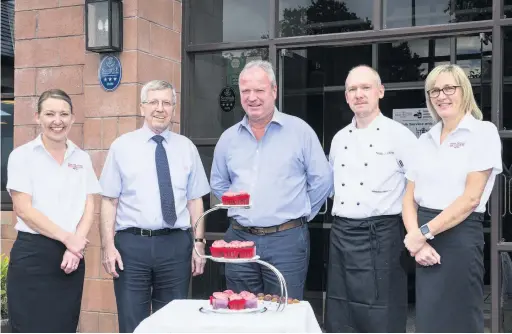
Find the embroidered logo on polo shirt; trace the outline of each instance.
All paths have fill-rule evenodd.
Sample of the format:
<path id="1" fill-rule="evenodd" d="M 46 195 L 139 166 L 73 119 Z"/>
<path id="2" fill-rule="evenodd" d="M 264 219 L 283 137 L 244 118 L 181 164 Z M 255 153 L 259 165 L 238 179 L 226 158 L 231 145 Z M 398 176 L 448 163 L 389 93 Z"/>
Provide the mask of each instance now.
<path id="1" fill-rule="evenodd" d="M 449 146 L 449 147 L 454 148 L 459 148 L 464 147 L 465 143 L 463 142 L 452 142 L 454 143 L 450 143 Z"/>
<path id="2" fill-rule="evenodd" d="M 76 170 L 82 169 L 83 167 L 82 165 L 76 164 L 68 163 L 68 167 L 73 169 Z"/>

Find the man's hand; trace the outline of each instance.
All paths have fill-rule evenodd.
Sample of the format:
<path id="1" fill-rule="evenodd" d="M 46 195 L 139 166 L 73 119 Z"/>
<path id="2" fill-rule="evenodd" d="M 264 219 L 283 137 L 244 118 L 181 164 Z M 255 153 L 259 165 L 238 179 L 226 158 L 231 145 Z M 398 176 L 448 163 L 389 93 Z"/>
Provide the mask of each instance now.
<path id="1" fill-rule="evenodd" d="M 106 247 L 102 248 L 102 263 L 104 268 L 106 272 L 115 278 L 120 277 L 116 270 L 116 262 L 120 270 L 124 270 L 123 263 L 120 254 L 113 244 Z"/>
<path id="2" fill-rule="evenodd" d="M 192 274 L 193 276 L 197 276 L 203 274 L 204 270 L 205 263 L 205 259 L 204 258 L 200 258 L 193 249 L 192 252 L 192 264 L 191 268 Z M 195 242 L 195 246 L 197 250 L 201 255 L 205 255 L 205 247 L 204 243 L 200 242 Z"/>
<path id="3" fill-rule="evenodd" d="M 418 227 L 416 229 L 410 232 L 405 236 L 404 243 L 409 252 L 410 252 L 411 256 L 415 256 L 418 251 L 426 244 L 426 238 L 421 232 Z"/>
<path id="4" fill-rule="evenodd" d="M 63 256 L 63 260 L 60 267 L 67 274 L 69 274 L 77 269 L 80 261 L 80 258 L 72 253 L 71 251 L 67 250 L 66 250 Z"/>
<path id="5" fill-rule="evenodd" d="M 431 266 L 435 264 L 440 264 L 441 258 L 439 254 L 437 252 L 430 244 L 426 243 L 425 244 L 416 254 L 415 257 L 416 262 L 421 265 L 424 266 Z"/>

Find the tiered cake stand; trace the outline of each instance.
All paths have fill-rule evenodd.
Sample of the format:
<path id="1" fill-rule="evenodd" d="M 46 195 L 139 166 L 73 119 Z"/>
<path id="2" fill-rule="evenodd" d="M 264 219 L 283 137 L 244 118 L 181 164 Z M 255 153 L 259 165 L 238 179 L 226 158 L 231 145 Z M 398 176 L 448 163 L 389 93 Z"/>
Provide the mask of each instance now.
<path id="1" fill-rule="evenodd" d="M 288 295 L 286 282 L 282 274 L 272 265 L 259 259 L 261 258 L 257 255 L 252 258 L 239 258 L 235 259 L 220 257 L 216 257 L 209 255 L 204 255 L 200 254 L 193 243 L 195 253 L 201 258 L 210 260 L 215 262 L 228 263 L 257 263 L 270 269 L 277 277 L 280 285 L 281 294 L 277 304 L 275 311 L 283 311 L 288 302 Z M 195 233 L 198 223 L 207 215 L 212 212 L 222 209 L 238 208 L 241 209 L 249 209 L 252 205 L 232 205 L 218 204 L 203 213 L 195 223 L 191 232 L 195 239 Z M 200 312 L 225 313 L 249 313 L 254 312 L 254 313 L 266 311 L 266 307 L 253 309 L 237 310 L 215 309 L 200 308 Z"/>

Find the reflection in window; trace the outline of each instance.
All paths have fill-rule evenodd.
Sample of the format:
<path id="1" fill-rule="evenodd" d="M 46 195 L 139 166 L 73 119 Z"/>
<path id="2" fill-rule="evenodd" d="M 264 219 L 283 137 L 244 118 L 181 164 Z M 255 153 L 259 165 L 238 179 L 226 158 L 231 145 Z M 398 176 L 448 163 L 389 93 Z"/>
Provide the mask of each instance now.
<path id="1" fill-rule="evenodd" d="M 430 0 L 426 1 L 422 0 L 386 0 L 384 10 L 384 28 L 391 28 L 420 26 L 442 24 L 473 21 L 488 20 L 492 19 L 492 0 Z"/>
<path id="2" fill-rule="evenodd" d="M 462 67 L 470 79 L 481 79 L 490 82 L 491 74 L 492 44 L 492 37 L 491 33 L 482 33 L 478 35 L 458 37 L 456 40 L 456 44 L 457 64 Z"/>
<path id="3" fill-rule="evenodd" d="M 269 14 L 269 0 L 190 0 L 190 6 L 191 20 L 189 24 L 192 43 L 204 43 L 231 42 L 251 40 L 256 40 L 264 38 L 268 38 Z"/>
<path id="4" fill-rule="evenodd" d="M 191 107 L 189 114 L 186 132 L 187 136 L 194 138 L 219 138 L 222 132 L 242 119 L 245 113 L 241 106 L 238 84 L 238 78 L 241 71 L 247 62 L 259 59 L 268 61 L 268 49 L 250 49 L 246 50 L 236 50 L 220 52 L 196 54 L 193 61 L 192 85 L 190 101 Z"/>
<path id="5" fill-rule="evenodd" d="M 378 44 L 378 68 L 383 82 L 405 82 L 422 81 L 435 66 L 445 63 L 449 63 L 450 59 L 450 41 L 448 37 L 443 39 L 424 39 Z"/>
<path id="6" fill-rule="evenodd" d="M 344 1 L 336 0 L 279 0 L 279 16 L 280 36 L 285 37 L 293 36 L 325 34 L 365 30 L 373 29 L 371 21 L 373 10 L 373 1 L 349 0 Z"/>

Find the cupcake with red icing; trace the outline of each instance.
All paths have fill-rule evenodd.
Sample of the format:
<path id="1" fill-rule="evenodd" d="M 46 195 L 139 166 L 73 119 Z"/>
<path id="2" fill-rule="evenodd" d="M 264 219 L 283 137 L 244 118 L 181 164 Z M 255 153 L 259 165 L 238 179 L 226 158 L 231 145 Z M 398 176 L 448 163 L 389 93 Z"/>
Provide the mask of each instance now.
<path id="1" fill-rule="evenodd" d="M 210 248 L 211 254 L 214 257 L 222 257 L 226 256 L 224 254 L 226 246 L 228 243 L 223 240 L 215 240 Z"/>
<path id="2" fill-rule="evenodd" d="M 228 306 L 229 298 L 227 294 L 220 292 L 215 292 L 210 298 L 210 302 L 214 310 L 215 309 L 224 309 L 228 308 Z"/>
<path id="3" fill-rule="evenodd" d="M 242 310 L 245 308 L 246 300 L 243 298 L 238 294 L 234 293 L 227 298 L 229 298 L 228 305 L 229 309 L 234 310 Z"/>
<path id="4" fill-rule="evenodd" d="M 240 244 L 239 257 L 242 258 L 252 258 L 256 255 L 256 251 L 255 244 L 253 241 L 242 241 Z"/>

